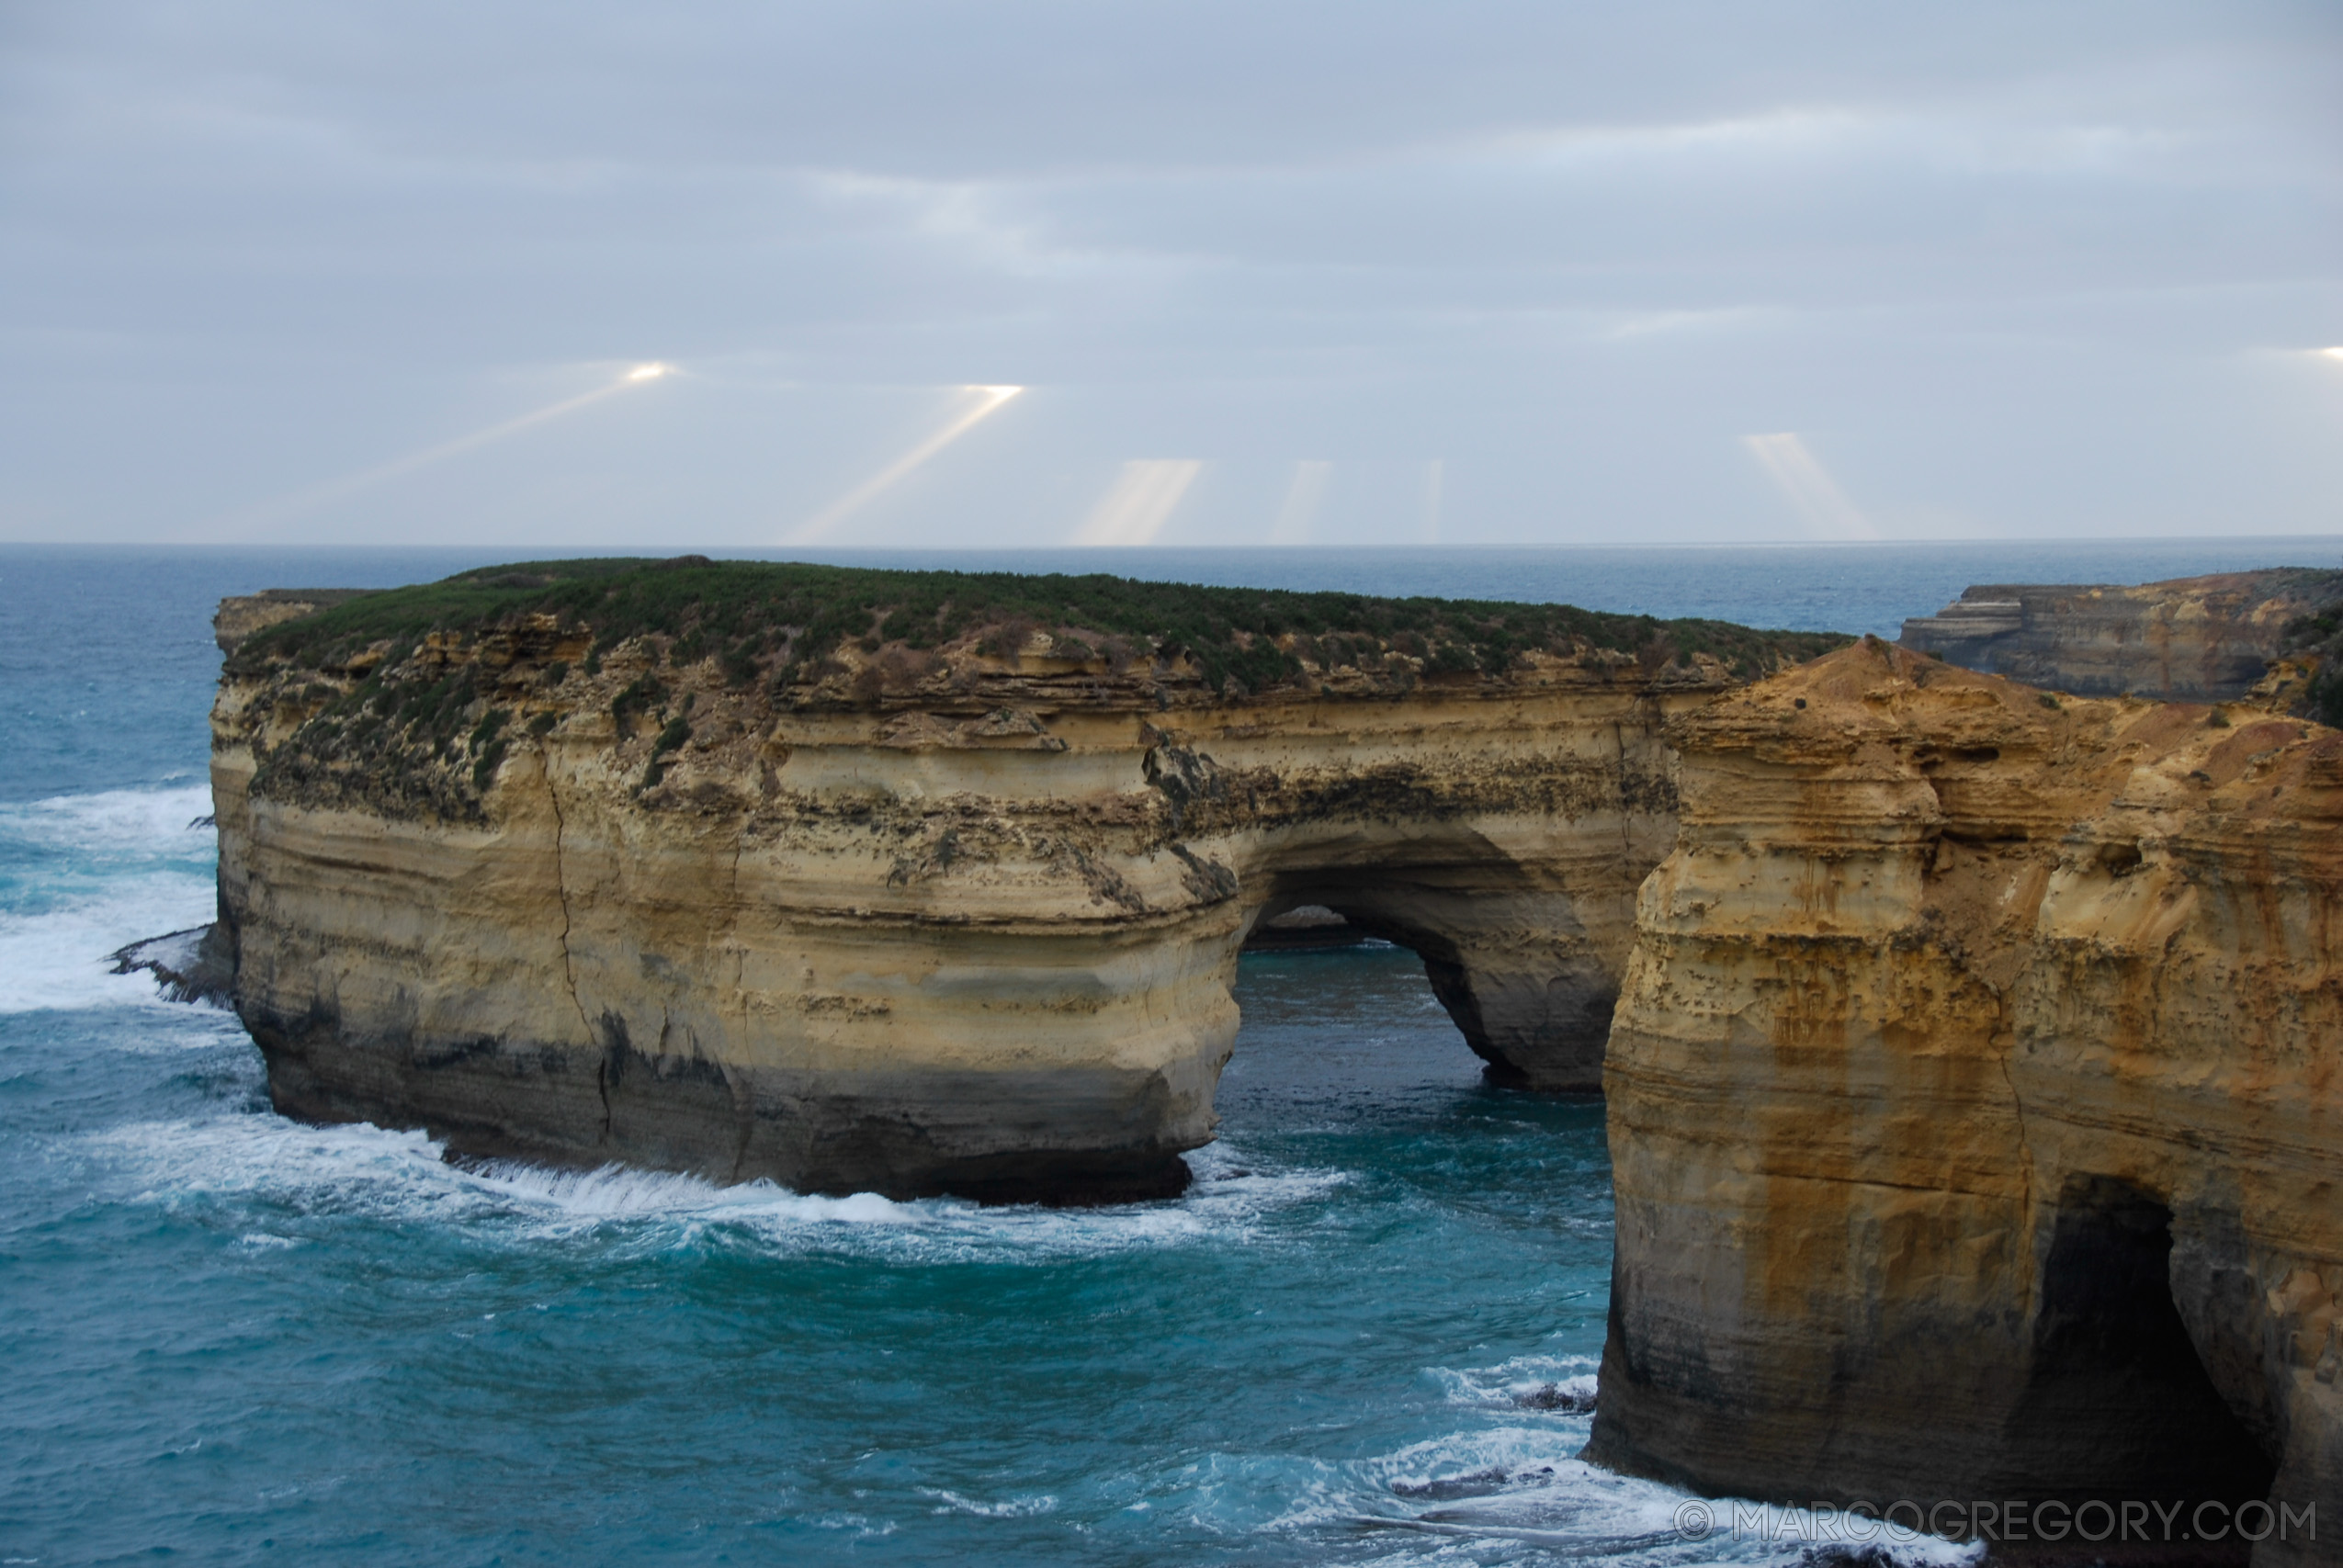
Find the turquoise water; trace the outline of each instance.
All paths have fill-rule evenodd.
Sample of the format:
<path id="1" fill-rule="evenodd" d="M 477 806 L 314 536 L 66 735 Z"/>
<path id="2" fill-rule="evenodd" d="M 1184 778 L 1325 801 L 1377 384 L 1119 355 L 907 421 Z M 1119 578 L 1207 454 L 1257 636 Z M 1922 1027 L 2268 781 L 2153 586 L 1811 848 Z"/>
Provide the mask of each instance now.
<path id="1" fill-rule="evenodd" d="M 217 662 L 204 623 L 218 594 L 277 583 L 390 582 L 443 574 L 479 555 L 0 551 L 0 1558 L 13 1562 L 593 1563 L 741 1562 L 1266 1563 L 1549 1561 L 1582 1543 L 1655 1534 L 1628 1562 L 1794 1561 L 1802 1545 L 1667 1538 L 1681 1495 L 1578 1465 L 1588 1417 L 1522 1403 L 1541 1389 L 1589 1390 L 1602 1337 L 1611 1236 L 1601 1110 L 1488 1089 L 1407 953 L 1389 948 L 1247 958 L 1239 985 L 1245 1022 L 1220 1097 L 1224 1130 L 1181 1201 L 1084 1213 L 821 1199 L 653 1174 L 455 1169 L 420 1135 L 289 1124 L 267 1111 L 257 1055 L 227 1014 L 166 1004 L 99 961 L 118 944 L 209 918 L 212 863 L 201 715 Z M 1559 592 L 1537 570 L 1567 570 L 1586 604 L 1857 628 L 1934 608 L 1973 576 L 2126 578 L 2335 555 L 2314 549 L 2204 545 L 2193 558 L 2084 551 L 2003 572 L 1991 558 L 1865 552 L 1616 552 L 1605 579 L 1591 551 L 1321 558 L 1326 581 L 1452 592 Z M 1291 582 L 1307 561 L 1226 551 L 1164 574 Z"/>

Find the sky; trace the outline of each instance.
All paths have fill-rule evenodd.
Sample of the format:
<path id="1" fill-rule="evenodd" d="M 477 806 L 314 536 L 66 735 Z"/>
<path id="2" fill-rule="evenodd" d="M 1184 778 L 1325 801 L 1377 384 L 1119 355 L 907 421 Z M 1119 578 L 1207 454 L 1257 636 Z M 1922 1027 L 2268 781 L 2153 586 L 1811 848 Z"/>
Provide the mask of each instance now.
<path id="1" fill-rule="evenodd" d="M 0 23 L 0 540 L 618 547 L 1636 544 L 2343 533 L 2343 6 L 2327 0 L 852 0 L 837 4 L 693 0 L 6 0 Z"/>

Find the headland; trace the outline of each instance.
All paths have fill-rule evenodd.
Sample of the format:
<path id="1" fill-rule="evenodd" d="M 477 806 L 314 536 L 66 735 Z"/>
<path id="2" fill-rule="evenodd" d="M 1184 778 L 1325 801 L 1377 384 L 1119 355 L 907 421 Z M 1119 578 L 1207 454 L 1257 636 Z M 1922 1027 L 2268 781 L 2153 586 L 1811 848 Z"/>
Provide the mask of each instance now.
<path id="1" fill-rule="evenodd" d="M 1292 908 L 1316 905 L 1420 953 L 1441 1000 L 1496 1077 L 1538 1089 L 1596 1093 L 1638 884 L 1674 843 L 1677 796 L 1666 721 L 1844 639 L 1531 605 L 1199 588 L 1115 580 L 868 571 L 685 559 L 528 563 L 341 602 L 238 639 L 213 714 L 222 920 L 233 944 L 236 1007 L 266 1056 L 277 1106 L 294 1116 L 426 1127 L 458 1155 L 647 1164 L 813 1190 L 1085 1201 L 1167 1193 L 1186 1180 L 1181 1154 L 1211 1137 L 1211 1094 L 1238 1021 L 1228 988 L 1247 934 Z"/>

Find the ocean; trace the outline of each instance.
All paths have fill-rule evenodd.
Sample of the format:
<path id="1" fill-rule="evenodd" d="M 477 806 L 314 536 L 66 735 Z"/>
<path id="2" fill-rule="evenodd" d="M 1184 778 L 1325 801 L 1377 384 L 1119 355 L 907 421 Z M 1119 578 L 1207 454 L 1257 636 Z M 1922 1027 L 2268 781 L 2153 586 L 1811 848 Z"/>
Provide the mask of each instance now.
<path id="1" fill-rule="evenodd" d="M 1602 1110 L 1491 1089 L 1402 949 L 1248 955 L 1239 967 L 1243 1027 L 1218 1099 L 1224 1125 L 1181 1200 L 1078 1213 L 796 1194 L 639 1171 L 459 1170 L 419 1134 L 289 1123 L 269 1111 L 258 1055 L 228 1013 L 161 1001 L 146 979 L 107 973 L 113 948 L 209 919 L 212 903 L 205 713 L 218 664 L 207 621 L 221 594 L 273 586 L 376 586 L 429 579 L 513 552 L 0 548 L 0 1565 L 125 1562 L 374 1564 L 1534 1562 L 1597 1553 L 1633 1563 L 1795 1562 L 1810 1540 L 1683 1536 L 1684 1495 L 1579 1464 L 1607 1303 L 1611 1211 Z M 2343 541 L 2322 539 L 1737 549 L 821 552 L 822 559 L 1575 602 L 1595 608 L 1887 634 L 1978 581 L 2123 581 L 2268 564 L 2337 565 Z M 1896 1549 L 1910 1562 L 1967 1556 L 1925 1541 Z"/>

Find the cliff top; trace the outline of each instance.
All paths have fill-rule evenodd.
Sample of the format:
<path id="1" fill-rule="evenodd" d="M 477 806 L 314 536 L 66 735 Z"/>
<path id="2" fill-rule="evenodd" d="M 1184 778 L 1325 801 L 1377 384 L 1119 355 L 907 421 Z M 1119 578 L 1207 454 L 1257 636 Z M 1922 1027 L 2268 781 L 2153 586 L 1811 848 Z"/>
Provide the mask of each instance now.
<path id="1" fill-rule="evenodd" d="M 595 656 L 636 637 L 660 637 L 675 665 L 716 659 L 733 685 L 768 682 L 776 692 L 814 684 L 845 644 L 874 656 L 891 647 L 914 656 L 961 646 L 1008 658 L 1058 650 L 1086 661 L 1103 656 L 1119 670 L 1135 658 L 1189 662 L 1209 692 L 1244 694 L 1306 679 L 1309 667 L 1345 663 L 1344 654 L 1406 654 L 1428 675 L 1500 673 L 1521 654 L 1612 650 L 1656 667 L 1704 655 L 1745 678 L 1845 643 L 1834 634 L 1760 631 L 1719 621 L 1613 615 L 1559 605 L 1216 587 L 1114 577 L 897 570 L 685 558 L 670 559 L 609 558 L 519 563 L 469 570 L 436 583 L 361 595 L 255 631 L 231 654 L 230 673 L 253 675 L 282 662 L 314 671 L 345 668 L 367 651 L 437 636 L 470 638 L 511 629 L 543 616 L 590 638 Z"/>
<path id="2" fill-rule="evenodd" d="M 1910 765 L 1936 784 L 1948 814 L 1988 806 L 2009 834 L 2056 833 L 2121 795 L 2133 807 L 2183 802 L 2230 820 L 2305 824 L 2333 820 L 2343 807 L 2343 733 L 2254 699 L 2220 703 L 2163 703 L 2132 696 L 2080 697 L 2053 694 L 1997 675 L 1967 670 L 1874 637 L 1865 638 L 1673 720 L 1668 734 L 1688 754 L 1745 752 L 1771 765 L 1828 763 L 1842 776 L 1893 776 Z"/>
<path id="3" fill-rule="evenodd" d="M 639 776 L 647 804 L 679 798 L 671 771 L 756 770 L 756 749 L 784 718 L 877 720 L 877 744 L 1063 750 L 1044 716 L 1069 709 L 1149 715 L 1307 699 L 1394 700 L 1422 691 L 1460 696 L 1571 687 L 1715 692 L 1841 645 L 1835 635 L 1756 631 L 1726 623 L 1606 615 L 1564 606 L 1203 587 L 1112 577 L 900 571 L 685 558 L 537 562 L 473 570 L 431 584 L 368 594 L 309 612 L 280 601 L 246 600 L 214 716 L 216 741 L 253 747 L 258 795 L 408 815 L 472 821 L 510 746 L 554 743 L 604 748 L 611 766 Z"/>
<path id="4" fill-rule="evenodd" d="M 2301 567 L 2276 567 L 2147 581 L 2137 585 L 2108 583 L 1978 583 L 1964 588 L 1960 602 L 1999 601 L 2012 598 L 2110 594 L 2147 599 L 2195 596 L 2235 595 L 2253 600 L 2294 599 L 2318 605 L 2343 599 L 2343 570 Z"/>

